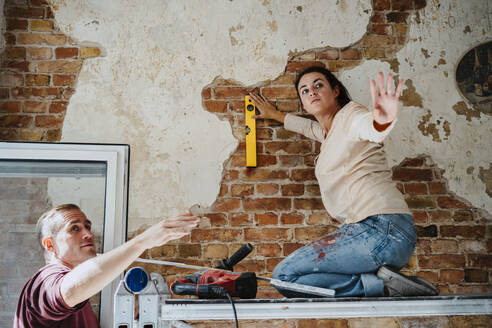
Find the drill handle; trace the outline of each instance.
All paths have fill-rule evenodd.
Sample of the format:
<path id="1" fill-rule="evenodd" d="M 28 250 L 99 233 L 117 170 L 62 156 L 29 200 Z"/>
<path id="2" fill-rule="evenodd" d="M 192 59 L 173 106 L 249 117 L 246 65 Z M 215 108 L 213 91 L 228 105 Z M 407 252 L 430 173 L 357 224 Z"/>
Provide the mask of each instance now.
<path id="1" fill-rule="evenodd" d="M 248 243 L 244 245 L 233 254 L 230 258 L 221 260 L 221 263 L 215 268 L 226 270 L 233 271 L 233 266 L 240 262 L 242 260 L 253 250 L 253 246 L 249 243 Z"/>
<path id="2" fill-rule="evenodd" d="M 205 285 L 185 283 L 178 281 L 174 281 L 171 286 L 171 291 L 176 295 L 190 295 L 197 296 L 200 298 L 209 298 L 226 297 L 226 291 L 221 287 L 215 284 L 203 284 Z"/>

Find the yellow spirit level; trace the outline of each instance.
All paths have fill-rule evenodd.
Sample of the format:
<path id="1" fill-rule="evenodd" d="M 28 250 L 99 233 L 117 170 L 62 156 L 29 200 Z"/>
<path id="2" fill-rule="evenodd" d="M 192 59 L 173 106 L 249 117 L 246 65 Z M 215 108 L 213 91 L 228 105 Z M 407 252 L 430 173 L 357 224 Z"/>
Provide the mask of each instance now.
<path id="1" fill-rule="evenodd" d="M 251 101 L 249 96 L 245 96 L 245 123 L 246 145 L 246 167 L 250 168 L 257 166 L 256 143 L 256 120 L 251 116 L 254 116 L 256 112 L 256 107 Z"/>

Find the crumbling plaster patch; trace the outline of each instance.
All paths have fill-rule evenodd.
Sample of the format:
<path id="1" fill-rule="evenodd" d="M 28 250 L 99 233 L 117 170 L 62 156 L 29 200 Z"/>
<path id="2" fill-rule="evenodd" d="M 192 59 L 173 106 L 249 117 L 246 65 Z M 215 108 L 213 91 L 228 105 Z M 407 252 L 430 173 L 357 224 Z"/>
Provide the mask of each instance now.
<path id="1" fill-rule="evenodd" d="M 80 41 L 98 42 L 105 50 L 106 57 L 85 62 L 80 74 L 76 92 L 71 99 L 63 127 L 62 141 L 130 143 L 132 151 L 130 195 L 129 231 L 135 230 L 146 219 L 151 222 L 197 203 L 209 205 L 216 199 L 222 177 L 222 164 L 236 148 L 238 142 L 233 136 L 229 122 L 219 121 L 216 116 L 205 111 L 201 102 L 201 89 L 218 75 L 248 84 L 278 76 L 284 69 L 289 52 L 325 46 L 345 47 L 356 42 L 365 34 L 372 11 L 370 0 L 348 1 L 331 0 L 265 1 L 153 1 L 52 0 L 56 21 L 61 30 Z"/>
<path id="2" fill-rule="evenodd" d="M 439 1 L 427 1 L 427 7 L 410 18 L 409 41 L 396 55 L 400 64 L 398 74 L 402 78 L 412 81 L 415 91 L 422 99 L 422 106 L 406 106 L 400 112 L 398 124 L 385 143 L 390 165 L 397 164 L 406 157 L 412 157 L 427 153 L 444 171 L 444 177 L 448 180 L 450 190 L 469 201 L 475 206 L 492 212 L 492 198 L 486 193 L 489 189 L 483 181 L 479 179 L 479 168 L 467 174 L 468 167 L 489 167 L 492 157 L 492 149 L 490 145 L 492 127 L 491 116 L 481 114 L 464 116 L 457 112 L 465 106 L 454 81 L 454 70 L 460 56 L 472 46 L 491 38 L 492 6 L 489 1 L 476 0 L 468 1 L 443 0 Z M 357 73 L 349 72 L 352 76 L 374 71 L 373 62 L 366 62 L 356 68 Z M 362 90 L 363 100 L 369 103 L 369 94 L 367 90 Z M 349 86 L 351 82 L 349 78 L 344 78 Z M 421 52 L 425 48 L 427 56 Z"/>

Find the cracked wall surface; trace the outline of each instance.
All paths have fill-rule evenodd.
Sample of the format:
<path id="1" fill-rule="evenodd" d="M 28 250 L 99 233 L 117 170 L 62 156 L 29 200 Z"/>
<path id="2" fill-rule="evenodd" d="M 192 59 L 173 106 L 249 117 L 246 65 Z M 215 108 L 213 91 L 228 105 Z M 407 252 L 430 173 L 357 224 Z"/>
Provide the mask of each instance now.
<path id="1" fill-rule="evenodd" d="M 195 1 L 170 2 L 148 1 L 144 7 L 137 1 L 54 1 L 52 3 L 57 28 L 81 44 L 102 48 L 102 57 L 85 61 L 77 81 L 75 94 L 71 97 L 63 127 L 62 141 L 110 142 L 129 143 L 132 147 L 132 177 L 130 209 L 130 218 L 138 218 L 138 224 L 130 219 L 130 230 L 144 222 L 185 209 L 195 203 L 210 205 L 218 195 L 223 172 L 222 165 L 238 145 L 229 124 L 206 112 L 201 100 L 201 89 L 218 76 L 251 85 L 276 78 L 284 69 L 289 55 L 326 46 L 344 48 L 356 43 L 364 37 L 373 9 L 372 1 L 217 1 L 212 4 Z M 369 105 L 368 81 L 378 70 L 389 71 L 407 80 L 403 95 L 399 123 L 385 143 L 390 165 L 398 164 L 405 157 L 429 154 L 443 170 L 451 190 L 474 205 L 490 212 L 492 207 L 484 172 L 490 165 L 490 116 L 475 111 L 459 94 L 454 83 L 454 68 L 461 55 L 471 47 L 490 38 L 491 9 L 487 1 L 434 1 L 427 1 L 426 7 L 407 17 L 401 16 L 396 6 L 405 6 L 404 2 L 394 0 L 390 19 L 408 21 L 408 38 L 392 60 L 372 59 L 356 60 L 350 65 L 336 68 L 342 81 L 348 86 L 353 98 Z M 386 1 L 375 1 L 374 6 L 383 6 Z M 370 39 L 376 44 L 381 39 Z"/>
<path id="2" fill-rule="evenodd" d="M 144 7 L 136 1 L 53 1 L 55 16 L 60 29 L 81 42 L 93 42 L 105 49 L 106 56 L 84 65 L 64 123 L 62 141 L 115 142 L 130 143 L 132 150 L 130 204 L 130 218 L 139 218 L 138 224 L 169 214 L 178 209 L 182 210 L 196 203 L 210 205 L 217 196 L 222 176 L 222 164 L 237 146 L 229 124 L 204 111 L 201 99 L 201 89 L 218 75 L 249 83 L 274 77 L 283 70 L 290 51 L 299 51 L 330 44 L 341 46 L 355 42 L 364 35 L 371 13 L 370 1 L 345 2 L 333 1 L 215 1 L 211 3 L 199 1 L 166 2 L 149 0 Z M 357 22 L 352 29 L 343 28 L 343 21 Z M 332 19 L 326 20 L 326 8 L 330 10 Z M 136 227 L 130 219 L 130 231 Z"/>

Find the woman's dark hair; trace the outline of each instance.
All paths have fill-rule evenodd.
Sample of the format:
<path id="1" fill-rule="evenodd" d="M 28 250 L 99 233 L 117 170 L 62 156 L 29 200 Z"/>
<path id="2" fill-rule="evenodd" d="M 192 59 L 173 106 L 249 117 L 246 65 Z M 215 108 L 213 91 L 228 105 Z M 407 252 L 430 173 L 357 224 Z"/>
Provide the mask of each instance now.
<path id="1" fill-rule="evenodd" d="M 339 89 L 339 94 L 337 98 L 337 102 L 341 108 L 351 101 L 351 98 L 347 90 L 343 84 L 327 69 L 323 67 L 315 66 L 311 66 L 300 73 L 295 82 L 295 87 L 299 97 L 300 96 L 298 88 L 300 80 L 305 74 L 316 72 L 324 75 L 333 90 L 334 90 L 337 85 Z"/>

